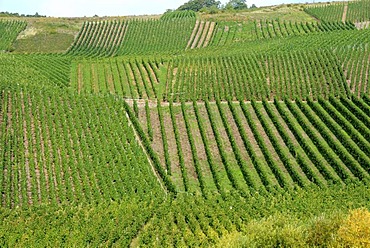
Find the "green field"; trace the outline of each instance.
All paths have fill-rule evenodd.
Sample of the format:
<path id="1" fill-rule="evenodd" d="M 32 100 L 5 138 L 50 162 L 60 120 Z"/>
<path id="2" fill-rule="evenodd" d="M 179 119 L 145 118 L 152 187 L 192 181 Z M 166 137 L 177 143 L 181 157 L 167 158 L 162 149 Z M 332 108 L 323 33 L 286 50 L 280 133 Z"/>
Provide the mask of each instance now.
<path id="1" fill-rule="evenodd" d="M 0 247 L 97 247 L 101 246 L 134 247 L 368 247 L 370 242 L 370 57 L 369 0 L 312 4 L 283 5 L 237 11 L 221 11 L 215 14 L 197 13 L 191 11 L 167 12 L 161 16 L 86 18 L 46 18 L 2 17 L 0 21 L 0 168 Z"/>

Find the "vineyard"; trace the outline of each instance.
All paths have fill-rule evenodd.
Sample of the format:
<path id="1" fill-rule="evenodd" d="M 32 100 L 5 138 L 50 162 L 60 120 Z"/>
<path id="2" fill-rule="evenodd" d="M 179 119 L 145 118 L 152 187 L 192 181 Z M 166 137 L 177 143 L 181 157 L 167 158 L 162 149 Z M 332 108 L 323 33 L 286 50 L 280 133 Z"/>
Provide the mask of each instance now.
<path id="1" fill-rule="evenodd" d="M 0 22 L 0 180 L 0 247 L 56 246 L 79 247 L 117 246 L 122 247 L 367 247 L 370 222 L 369 186 L 370 178 L 370 57 L 369 0 L 359 1 L 278 6 L 212 14 L 189 11 L 168 11 L 161 16 L 151 17 L 88 18 L 67 20 L 80 27 L 68 49 L 62 52 L 38 53 L 19 51 L 13 45 L 19 35 L 33 20 L 22 17 L 3 18 Z M 45 25 L 54 26 L 51 18 L 41 18 Z M 68 25 L 62 26 L 65 33 Z"/>
<path id="2" fill-rule="evenodd" d="M 152 149 L 157 153 L 163 168 L 178 187 L 179 191 L 200 192 L 205 195 L 218 193 L 225 196 L 231 189 L 237 191 L 242 195 L 248 194 L 251 190 L 272 191 L 284 189 L 288 191 L 296 186 L 303 187 L 310 187 L 314 184 L 322 188 L 332 184 L 339 184 L 351 181 L 368 180 L 369 170 L 370 139 L 369 119 L 363 111 L 370 108 L 363 100 L 353 101 L 331 97 L 329 101 L 320 98 L 318 102 L 286 101 L 264 102 L 221 102 L 211 103 L 207 100 L 203 103 L 194 102 L 177 104 L 172 102 L 167 106 L 160 105 L 149 107 L 148 103 L 137 112 L 142 130 L 152 142 Z"/>
<path id="3" fill-rule="evenodd" d="M 14 41 L 17 37 L 19 33 L 25 29 L 27 25 L 27 23 L 23 21 L 10 21 L 0 20 L 0 31 L 1 35 L 0 40 L 0 51 L 2 51 L 11 50 L 11 46 Z"/>
<path id="4" fill-rule="evenodd" d="M 319 19 L 325 21 L 344 21 L 342 22 L 349 21 L 358 23 L 361 22 L 365 22 L 369 21 L 370 15 L 370 0 L 360 0 L 358 1 L 339 2 L 327 3 L 329 4 L 309 5 L 305 10 L 306 12 Z"/>

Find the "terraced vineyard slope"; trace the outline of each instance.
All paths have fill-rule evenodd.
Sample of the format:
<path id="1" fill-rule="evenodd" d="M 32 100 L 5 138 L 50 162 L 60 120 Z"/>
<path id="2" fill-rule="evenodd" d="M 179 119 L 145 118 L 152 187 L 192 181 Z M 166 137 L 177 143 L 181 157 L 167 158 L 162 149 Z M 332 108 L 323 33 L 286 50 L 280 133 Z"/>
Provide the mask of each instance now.
<path id="1" fill-rule="evenodd" d="M 3 51 L 12 50 L 11 46 L 17 37 L 19 33 L 25 29 L 27 25 L 27 23 L 23 21 L 19 21 L 11 20 L 10 21 L 4 20 L 0 20 L 0 34 L 1 32 L 0 41 L 0 51 Z"/>
<path id="2" fill-rule="evenodd" d="M 369 0 L 331 3 L 282 5 L 241 10 L 206 8 L 199 12 L 167 10 L 162 16 L 126 17 L 46 18 L 4 17 L 0 24 L 0 173 L 0 247 L 112 247 L 365 247 L 369 244 L 370 208 L 369 196 L 370 168 L 370 30 L 368 24 Z M 17 34 L 27 25 L 27 29 L 21 35 L 29 37 L 18 43 L 23 49 L 12 51 Z M 44 45 L 56 37 L 64 37 L 60 44 Z"/>

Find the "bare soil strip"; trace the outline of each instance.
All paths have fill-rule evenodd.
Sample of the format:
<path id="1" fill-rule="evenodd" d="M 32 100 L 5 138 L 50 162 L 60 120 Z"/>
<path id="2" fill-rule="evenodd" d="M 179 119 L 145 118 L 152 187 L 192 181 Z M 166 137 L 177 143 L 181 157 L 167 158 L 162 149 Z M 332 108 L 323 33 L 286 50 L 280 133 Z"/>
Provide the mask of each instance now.
<path id="1" fill-rule="evenodd" d="M 344 7 L 342 18 L 342 22 L 345 22 L 346 20 L 347 13 L 348 9 L 348 2 Z"/>
<path id="2" fill-rule="evenodd" d="M 152 162 L 147 153 L 146 149 L 145 149 L 139 136 L 137 133 L 136 129 L 135 129 L 129 116 L 127 112 L 125 113 L 127 118 L 129 127 L 131 127 L 134 132 L 135 138 L 145 154 L 147 158 L 153 172 L 153 173 L 157 179 L 167 198 L 167 191 L 165 187 L 164 187 L 160 178 L 156 171 L 154 166 Z"/>
<path id="3" fill-rule="evenodd" d="M 83 85 L 83 80 L 82 69 L 82 65 L 80 62 L 78 65 L 78 83 L 77 81 L 78 88 L 78 92 L 80 95 Z"/>
<path id="4" fill-rule="evenodd" d="M 173 128 L 173 125 L 172 120 L 170 115 L 168 111 L 163 111 L 163 120 L 164 118 L 166 137 L 167 135 L 168 148 L 171 164 L 171 171 L 172 175 L 171 178 L 174 182 L 175 180 L 175 185 L 182 185 L 181 187 L 183 188 L 183 186 L 182 174 L 179 160 L 178 153 L 175 136 Z"/>
<path id="5" fill-rule="evenodd" d="M 363 90 L 362 92 L 368 92 L 369 84 L 369 71 L 370 67 L 369 69 L 370 63 L 370 54 L 368 57 L 367 64 L 367 68 L 365 74 L 366 74 L 364 82 L 364 85 L 362 86 Z"/>
<path id="6" fill-rule="evenodd" d="M 354 23 L 355 27 L 359 30 L 361 29 L 365 29 L 369 28 L 370 24 L 370 21 L 366 21 L 364 22 L 360 22 Z"/>
<path id="7" fill-rule="evenodd" d="M 198 30 L 199 24 L 200 23 L 198 19 L 196 22 L 190 38 L 187 45 L 186 49 L 187 49 L 191 46 L 195 36 Z"/>
<path id="8" fill-rule="evenodd" d="M 154 83 L 159 84 L 159 82 L 152 67 L 150 66 L 148 66 L 148 68 L 149 72 L 147 73 L 150 73 L 151 77 L 154 79 Z"/>
<path id="9" fill-rule="evenodd" d="M 216 141 L 209 118 L 207 111 L 204 104 L 200 105 L 198 104 L 200 114 L 204 117 L 203 120 L 204 127 L 208 141 L 209 147 L 211 151 L 214 163 L 218 176 L 220 179 L 220 184 L 222 185 L 222 189 L 228 191 L 232 189 L 232 186 L 229 179 L 228 178 L 226 171 L 222 162 L 221 156 L 217 145 Z"/>
<path id="10" fill-rule="evenodd" d="M 197 175 L 195 171 L 195 168 L 193 164 L 193 160 L 192 153 L 189 141 L 189 137 L 188 137 L 186 128 L 183 116 L 181 111 L 176 114 L 176 124 L 177 124 L 180 135 L 180 141 L 182 149 L 183 154 L 184 156 L 185 166 L 188 173 L 189 179 L 196 179 L 197 181 Z"/>
<path id="11" fill-rule="evenodd" d="M 203 47 L 207 47 L 212 37 L 216 24 L 215 22 L 211 22 L 210 25 L 209 30 L 208 28 L 208 33 L 205 40 L 203 44 Z"/>
<path id="12" fill-rule="evenodd" d="M 93 91 L 95 92 L 93 93 L 99 93 L 98 80 L 97 76 L 96 65 L 94 64 L 91 65 L 92 79 L 92 83 L 91 81 Z"/>
<path id="13" fill-rule="evenodd" d="M 203 20 L 200 24 L 198 31 L 193 42 L 191 46 L 191 49 L 194 49 L 197 45 L 200 37 L 203 31 L 204 27 L 204 23 Z"/>
<path id="14" fill-rule="evenodd" d="M 109 88 L 109 92 L 110 94 L 114 94 L 116 92 L 115 89 L 114 85 L 112 72 L 108 64 L 105 64 L 104 70 L 105 68 L 106 73 L 105 73 L 107 81 Z"/>
<path id="15" fill-rule="evenodd" d="M 209 30 L 210 23 L 208 20 L 205 24 L 201 37 L 197 45 L 197 48 L 201 48 L 204 42 L 204 40 L 205 40 Z"/>
<path id="16" fill-rule="evenodd" d="M 162 138 L 160 127 L 160 123 L 158 113 L 156 108 L 151 108 L 151 111 L 150 116 L 152 125 L 153 133 L 153 138 L 152 147 L 153 149 L 159 156 L 160 161 L 162 166 L 165 165 L 165 161 L 164 154 Z M 164 166 L 163 169 L 166 169 Z"/>

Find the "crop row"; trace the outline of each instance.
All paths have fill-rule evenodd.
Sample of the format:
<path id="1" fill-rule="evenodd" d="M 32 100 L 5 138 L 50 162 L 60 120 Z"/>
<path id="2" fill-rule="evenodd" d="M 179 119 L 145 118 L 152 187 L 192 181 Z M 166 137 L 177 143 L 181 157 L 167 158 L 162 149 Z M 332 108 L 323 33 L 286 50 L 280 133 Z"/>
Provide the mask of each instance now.
<path id="1" fill-rule="evenodd" d="M 27 23 L 23 21 L 10 20 L 8 21 L 4 20 L 0 20 L 0 34 L 1 32 L 0 41 L 0 51 L 9 51 L 11 48 L 12 43 L 14 42 L 17 37 L 19 33 L 25 29 L 27 25 Z"/>
<path id="2" fill-rule="evenodd" d="M 287 97 L 292 100 L 296 98 L 302 99 L 306 99 L 310 97 L 315 99 L 319 96 L 327 97 L 330 95 L 345 95 L 350 93 L 346 83 L 344 74 L 335 54 L 327 49 L 322 51 L 316 51 L 281 53 L 238 55 L 232 56 L 193 58 L 185 58 L 179 61 L 170 61 L 169 68 L 174 73 L 170 73 L 171 77 L 167 81 L 166 92 L 164 99 L 171 99 L 178 101 L 183 98 L 189 101 L 194 98 L 200 100 L 226 99 L 249 100 L 254 99 L 258 100 L 275 98 L 280 99 Z"/>
<path id="3" fill-rule="evenodd" d="M 180 50 L 185 50 L 185 48 L 195 24 L 195 18 L 178 18 L 166 20 L 144 20 L 118 21 L 90 22 L 86 22 L 81 29 L 75 41 L 67 52 L 67 54 L 73 55 L 94 56 L 104 56 L 137 54 L 160 53 L 172 52 Z"/>
<path id="4" fill-rule="evenodd" d="M 128 123 L 123 104 L 112 98 L 87 97 L 80 98 L 76 95 L 60 90 L 33 91 L 29 90 L 11 90 L 4 88 L 0 95 L 1 117 L 0 138 L 1 142 L 0 155 L 2 172 L 0 178 L 1 196 L 0 201 L 2 206 L 13 207 L 44 203 L 57 204 L 67 202 L 98 202 L 112 199 L 118 201 L 125 195 L 147 197 L 147 190 L 158 196 L 163 194 L 148 162 L 146 155 L 136 141 L 135 135 Z"/>
<path id="5" fill-rule="evenodd" d="M 103 22 L 85 22 L 82 27 L 75 41 L 69 49 L 67 54 L 77 55 L 96 56 L 109 56 L 115 54 L 121 45 L 125 35 L 127 28 L 127 22 L 121 22 L 117 21 L 111 22 L 105 21 Z"/>
<path id="6" fill-rule="evenodd" d="M 327 32 L 345 30 L 352 30 L 356 28 L 353 23 L 332 22 L 310 23 L 295 22 L 295 23 L 285 21 L 273 20 L 261 20 L 259 21 L 255 21 L 256 39 L 264 39 L 269 38 L 290 36 L 310 34 L 313 33 Z"/>
<path id="7" fill-rule="evenodd" d="M 102 61 L 96 60 L 91 60 L 79 61 L 72 63 L 71 87 L 81 93 L 89 93 L 112 94 L 122 96 L 126 98 L 143 99 L 155 99 L 159 93 L 160 89 L 160 85 L 159 81 L 160 75 L 160 68 L 165 67 L 161 64 L 153 61 L 135 60 L 130 61 L 115 59 L 111 59 Z"/>
<path id="8" fill-rule="evenodd" d="M 196 48 L 207 47 L 213 37 L 214 31 L 216 24 L 215 22 L 206 21 L 196 21 L 195 26 L 192 33 L 187 45 L 186 49 L 192 49 Z"/>
<path id="9" fill-rule="evenodd" d="M 344 21 L 360 22 L 369 21 L 370 7 L 370 0 L 361 0 L 359 1 L 353 1 L 336 3 L 312 5 L 305 9 L 306 12 L 319 19 L 325 21 L 342 21 L 344 17 Z"/>
<path id="10" fill-rule="evenodd" d="M 351 101 L 345 98 L 338 99 L 331 96 L 330 101 L 320 98 L 318 102 L 289 101 L 259 102 L 253 101 L 249 103 L 232 101 L 211 103 L 206 99 L 205 103 L 195 102 L 177 104 L 171 102 L 169 110 L 162 106 L 161 117 L 152 119 L 151 126 L 160 126 L 160 119 L 165 119 L 170 122 L 161 129 L 154 130 L 152 146 L 163 162 L 169 163 L 172 170 L 171 179 L 177 181 L 175 186 L 191 193 L 200 192 L 207 198 L 210 192 L 217 192 L 224 196 L 231 190 L 237 191 L 240 195 L 245 196 L 250 192 L 257 191 L 263 192 L 268 191 L 290 190 L 296 187 L 305 188 L 315 184 L 322 188 L 333 183 L 341 184 L 353 181 L 369 179 L 370 147 L 368 140 L 370 120 L 368 114 L 369 106 L 362 98 Z M 167 144 L 177 144 L 167 150 L 155 148 L 163 143 L 165 137 Z M 138 118 L 142 126 L 146 126 L 148 121 L 143 114 Z M 185 133 L 180 133 L 181 127 L 185 127 Z M 150 115 L 157 114 L 154 107 Z M 196 182 L 200 187 L 193 187 Z M 175 135 L 168 135 L 173 131 Z M 193 158 L 188 160 L 183 158 Z"/>
<path id="11" fill-rule="evenodd" d="M 367 72 L 369 65 L 369 53 L 367 48 L 356 47 L 358 48 L 342 48 L 332 51 L 327 49 L 318 51 L 312 50 L 303 51 L 242 54 L 229 56 L 221 56 L 187 57 L 167 60 L 155 59 L 136 59 L 126 60 L 117 58 L 100 60 L 78 60 L 72 63 L 71 86 L 79 92 L 113 94 L 135 99 L 155 99 L 160 98 L 164 100 L 178 102 L 182 99 L 189 101 L 193 99 L 202 100 L 228 99 L 241 100 L 283 99 L 287 97 L 292 100 L 323 97 L 327 99 L 330 95 L 339 96 L 347 96 L 353 93 L 358 96 L 368 93 L 370 89 L 368 85 L 369 77 Z M 58 76 L 58 69 L 45 71 L 47 75 Z M 66 81 L 66 72 L 63 68 L 60 78 Z M 64 64 L 64 68 L 68 69 L 68 64 Z"/>
<path id="12" fill-rule="evenodd" d="M 370 76 L 368 72 L 370 67 L 370 53 L 367 47 L 357 46 L 359 47 L 354 47 L 350 49 L 343 48 L 339 49 L 336 53 L 341 60 L 341 65 L 343 69 L 345 75 L 349 90 L 354 94 L 359 97 L 363 94 L 370 94 L 370 86 L 369 79 L 370 81 Z"/>

